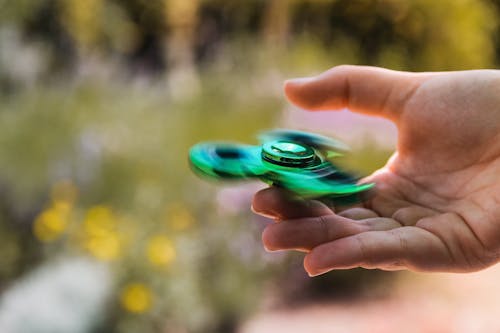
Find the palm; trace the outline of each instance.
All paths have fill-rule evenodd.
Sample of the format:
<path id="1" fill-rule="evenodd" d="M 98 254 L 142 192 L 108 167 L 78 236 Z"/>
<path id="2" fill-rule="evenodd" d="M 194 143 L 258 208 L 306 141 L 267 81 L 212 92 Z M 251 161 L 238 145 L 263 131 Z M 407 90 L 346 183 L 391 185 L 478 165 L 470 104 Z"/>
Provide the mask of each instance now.
<path id="1" fill-rule="evenodd" d="M 498 99 L 493 91 L 484 91 L 487 81 L 498 79 L 496 72 L 474 71 L 434 76 L 418 87 L 403 104 L 399 121 L 400 135 L 397 155 L 379 172 L 372 177 L 379 185 L 379 195 L 371 201 L 371 207 L 382 216 L 392 217 L 401 225 L 422 227 L 436 235 L 446 245 L 452 264 L 459 265 L 461 270 L 474 270 L 490 264 L 497 258 L 493 253 L 500 233 L 500 217 L 496 212 L 499 198 L 500 186 L 496 179 L 500 171 L 500 145 L 495 147 L 496 137 L 500 132 L 500 108 L 494 115 L 491 106 L 496 105 Z M 453 248 L 453 242 L 458 242 L 462 248 Z M 481 114 L 476 110 L 491 110 Z M 460 229 L 455 235 L 452 229 Z M 478 75 L 481 79 L 478 85 Z"/>
<path id="2" fill-rule="evenodd" d="M 287 235 L 286 246 L 280 246 L 280 238 L 291 229 L 299 229 L 297 222 L 290 228 L 286 223 L 273 226 L 263 235 L 268 246 L 279 248 L 313 249 L 306 259 L 306 265 L 315 274 L 334 268 L 346 268 L 358 266 L 391 269 L 407 268 L 416 270 L 461 271 L 477 270 L 495 263 L 500 245 L 500 184 L 497 179 L 500 172 L 500 114 L 499 99 L 500 74 L 495 71 L 469 71 L 463 72 L 409 75 L 391 85 L 378 101 L 370 95 L 370 86 L 363 82 L 356 91 L 351 78 L 348 100 L 331 98 L 327 102 L 313 94 L 301 101 L 289 91 L 289 97 L 298 104 L 313 109 L 325 109 L 345 104 L 356 111 L 380 114 L 394 121 L 399 128 L 398 149 L 386 166 L 367 178 L 377 183 L 377 194 L 362 208 L 349 209 L 335 215 L 321 207 L 288 214 L 278 208 L 273 209 L 286 218 L 320 216 L 322 228 L 329 236 L 314 236 L 310 223 L 306 227 L 309 236 L 298 237 L 297 244 L 292 244 L 295 236 Z M 276 203 L 281 201 L 282 208 L 288 207 L 282 194 L 274 193 Z M 371 97 L 370 106 L 365 106 L 362 93 Z M 261 205 L 257 194 L 255 204 Z M 345 255 L 335 253 L 344 250 Z"/>

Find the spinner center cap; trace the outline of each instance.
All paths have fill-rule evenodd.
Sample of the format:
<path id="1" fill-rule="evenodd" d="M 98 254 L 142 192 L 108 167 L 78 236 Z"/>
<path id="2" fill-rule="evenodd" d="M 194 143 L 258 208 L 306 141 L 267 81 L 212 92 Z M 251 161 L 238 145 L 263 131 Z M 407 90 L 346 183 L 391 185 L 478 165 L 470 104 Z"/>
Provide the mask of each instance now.
<path id="1" fill-rule="evenodd" d="M 262 148 L 262 156 L 263 160 L 273 164 L 289 167 L 307 167 L 312 165 L 315 163 L 316 157 L 315 151 L 310 147 L 295 142 L 285 141 L 270 141 L 272 142 L 265 143 Z"/>

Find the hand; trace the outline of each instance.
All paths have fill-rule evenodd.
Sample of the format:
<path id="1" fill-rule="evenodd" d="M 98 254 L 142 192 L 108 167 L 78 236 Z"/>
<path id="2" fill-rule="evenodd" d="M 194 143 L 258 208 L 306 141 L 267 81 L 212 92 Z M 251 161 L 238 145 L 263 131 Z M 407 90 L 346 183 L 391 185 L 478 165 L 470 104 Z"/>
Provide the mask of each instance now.
<path id="1" fill-rule="evenodd" d="M 312 276 L 324 273 L 333 269 L 346 269 L 355 267 L 376 268 L 388 270 L 408 269 L 416 271 L 466 272 L 479 270 L 494 264 L 499 260 L 500 248 L 500 71 L 486 70 L 434 73 L 418 73 L 400 72 L 370 67 L 338 66 L 316 77 L 287 81 L 285 85 L 286 96 L 293 103 L 307 110 L 327 110 L 348 108 L 352 111 L 388 118 L 398 126 L 398 149 L 384 167 L 368 177 L 365 181 L 376 182 L 376 195 L 362 206 L 337 212 L 317 201 L 307 201 L 294 198 L 280 189 L 271 188 L 258 192 L 254 197 L 253 210 L 260 214 L 276 218 L 280 222 L 269 225 L 263 233 L 263 244 L 269 250 L 292 249 L 308 252 L 304 260 L 305 269 Z"/>

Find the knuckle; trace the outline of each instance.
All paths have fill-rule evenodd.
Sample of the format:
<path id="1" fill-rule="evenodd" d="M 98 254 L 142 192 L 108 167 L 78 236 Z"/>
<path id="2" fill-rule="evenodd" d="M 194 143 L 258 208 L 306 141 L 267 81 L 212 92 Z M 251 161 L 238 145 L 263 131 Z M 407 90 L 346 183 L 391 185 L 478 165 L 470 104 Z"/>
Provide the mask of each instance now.
<path id="1" fill-rule="evenodd" d="M 407 220 L 407 218 L 409 214 L 408 208 L 406 207 L 402 208 L 400 208 L 395 211 L 392 215 L 392 218 L 402 223 Z"/>
<path id="2" fill-rule="evenodd" d="M 362 237 L 355 237 L 356 243 L 357 241 L 358 248 L 360 252 L 360 256 L 362 260 L 363 264 L 363 267 L 369 268 L 373 266 L 373 257 L 369 254 L 370 252 L 365 242 Z"/>
<path id="3" fill-rule="evenodd" d="M 334 234 L 333 236 L 332 230 L 329 219 L 325 216 L 321 216 L 317 217 L 317 222 L 320 226 L 319 231 L 319 236 L 321 240 L 320 244 L 334 239 Z"/>
<path id="4" fill-rule="evenodd" d="M 356 66 L 345 64 L 341 64 L 343 65 L 339 65 L 332 68 L 331 69 L 332 72 L 335 72 L 339 74 L 346 74 L 346 72 L 352 71 L 355 67 Z"/>

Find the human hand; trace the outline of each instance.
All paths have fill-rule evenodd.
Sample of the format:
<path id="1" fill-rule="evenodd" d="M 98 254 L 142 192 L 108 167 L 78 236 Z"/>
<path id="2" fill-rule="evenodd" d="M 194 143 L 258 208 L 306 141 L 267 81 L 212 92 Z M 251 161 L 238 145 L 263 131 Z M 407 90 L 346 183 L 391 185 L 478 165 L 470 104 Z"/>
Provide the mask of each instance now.
<path id="1" fill-rule="evenodd" d="M 284 92 L 292 103 L 309 110 L 327 110 L 348 108 L 352 111 L 386 118 L 394 122 L 398 128 L 397 150 L 384 167 L 364 180 L 376 183 L 376 194 L 361 206 L 337 212 L 318 201 L 294 198 L 284 191 L 273 187 L 258 192 L 254 197 L 253 210 L 258 214 L 275 218 L 278 222 L 267 226 L 263 234 L 263 245 L 270 250 L 296 250 L 308 252 L 304 260 L 305 270 L 312 276 L 332 270 L 360 267 L 390 270 L 406 269 L 420 271 L 465 272 L 480 270 L 496 263 L 500 254 L 500 71 L 487 70 L 429 73 L 398 72 L 374 67 L 338 66 L 316 77 L 287 81 Z"/>

